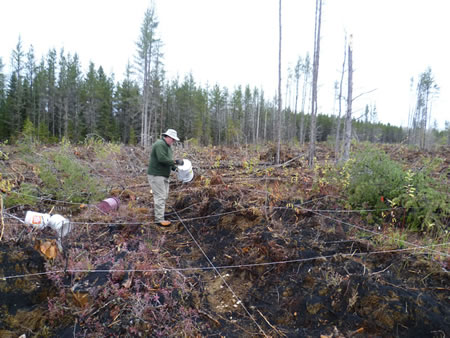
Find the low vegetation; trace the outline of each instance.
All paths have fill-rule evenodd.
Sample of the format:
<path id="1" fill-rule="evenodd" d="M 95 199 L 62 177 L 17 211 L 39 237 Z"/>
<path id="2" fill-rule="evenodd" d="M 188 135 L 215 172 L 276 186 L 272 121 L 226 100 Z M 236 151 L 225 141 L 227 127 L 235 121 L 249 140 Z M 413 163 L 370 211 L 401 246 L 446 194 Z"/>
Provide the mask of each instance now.
<path id="1" fill-rule="evenodd" d="M 0 298 L 5 301 L 0 311 L 0 335 L 6 337 L 24 334 L 36 336 L 211 336 L 320 336 L 337 337 L 365 335 L 431 336 L 444 337 L 450 328 L 446 320 L 449 316 L 449 203 L 448 186 L 450 151 L 447 147 L 428 153 L 398 146 L 357 145 L 348 163 L 336 165 L 330 148 L 319 143 L 315 168 L 308 167 L 304 149 L 282 146 L 281 165 L 274 165 L 274 145 L 234 148 L 193 146 L 175 149 L 176 156 L 190 159 L 194 165 L 195 179 L 188 185 L 172 180 L 167 216 L 175 224 L 168 230 L 152 225 L 152 196 L 146 180 L 147 154 L 140 148 L 107 143 L 95 135 L 79 146 L 64 142 L 54 146 L 39 145 L 29 140 L 18 145 L 2 145 L 0 163 L 0 189 L 3 202 L 0 253 Z M 57 213 L 69 218 L 73 229 L 63 240 L 63 252 L 56 248 L 54 232 L 47 228 L 38 232 L 21 223 L 27 210 Z M 120 199 L 119 209 L 105 213 L 95 206 L 108 195 Z"/>
<path id="2" fill-rule="evenodd" d="M 448 224 L 450 216 L 450 207 L 448 187 L 448 177 L 450 173 L 450 169 L 442 166 L 444 161 L 440 158 L 417 158 L 414 163 L 402 163 L 391 159 L 387 153 L 372 146 L 365 146 L 364 148 L 356 152 L 350 161 L 345 164 L 343 180 L 345 192 L 348 197 L 348 203 L 355 209 L 371 209 L 376 210 L 364 212 L 377 217 L 378 224 L 388 221 L 390 226 L 425 233 L 438 238 L 448 237 Z"/>

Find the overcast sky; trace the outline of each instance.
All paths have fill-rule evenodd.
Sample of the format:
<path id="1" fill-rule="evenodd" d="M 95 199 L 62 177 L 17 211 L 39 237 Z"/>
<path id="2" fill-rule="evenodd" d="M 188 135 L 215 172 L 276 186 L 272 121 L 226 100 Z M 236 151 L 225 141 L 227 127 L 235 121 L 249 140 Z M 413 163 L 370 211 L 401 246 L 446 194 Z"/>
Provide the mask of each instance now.
<path id="1" fill-rule="evenodd" d="M 366 104 L 376 105 L 381 122 L 406 126 L 409 111 L 414 102 L 409 83 L 430 67 L 441 92 L 432 102 L 432 118 L 443 129 L 445 120 L 450 121 L 450 52 L 445 36 L 450 31 L 449 2 L 444 0 L 324 0 L 322 23 L 319 77 L 319 113 L 330 114 L 334 111 L 334 82 L 339 79 L 343 61 L 345 33 L 353 35 L 354 97 L 364 93 L 354 103 L 354 118 L 362 115 Z M 190 71 L 198 84 L 204 86 L 218 84 L 232 90 L 238 85 L 264 88 L 266 98 L 273 97 L 277 91 L 278 65 L 278 0 L 154 0 L 159 24 L 158 33 L 164 44 L 163 48 L 165 68 L 169 79 L 179 76 L 182 80 Z M 150 0 L 1 0 L 0 5 L 0 56 L 9 72 L 11 54 L 20 34 L 25 52 L 33 45 L 38 60 L 52 48 L 78 54 L 85 73 L 90 61 L 103 68 L 109 74 L 114 73 L 116 81 L 121 80 L 128 60 L 133 61 L 137 41 L 145 10 L 150 7 Z M 282 0 L 282 76 L 285 81 L 287 67 L 293 67 L 299 56 L 312 55 L 313 45 L 315 0 Z"/>

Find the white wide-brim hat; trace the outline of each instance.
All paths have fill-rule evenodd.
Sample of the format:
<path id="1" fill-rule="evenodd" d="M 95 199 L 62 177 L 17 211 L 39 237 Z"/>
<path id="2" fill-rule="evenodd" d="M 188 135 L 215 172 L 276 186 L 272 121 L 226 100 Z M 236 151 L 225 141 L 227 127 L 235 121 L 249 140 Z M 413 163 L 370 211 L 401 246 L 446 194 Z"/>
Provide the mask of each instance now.
<path id="1" fill-rule="evenodd" d="M 164 133 L 162 135 L 171 137 L 173 139 L 177 141 L 181 141 L 180 140 L 177 136 L 177 131 L 176 131 L 173 129 L 169 129 Z"/>

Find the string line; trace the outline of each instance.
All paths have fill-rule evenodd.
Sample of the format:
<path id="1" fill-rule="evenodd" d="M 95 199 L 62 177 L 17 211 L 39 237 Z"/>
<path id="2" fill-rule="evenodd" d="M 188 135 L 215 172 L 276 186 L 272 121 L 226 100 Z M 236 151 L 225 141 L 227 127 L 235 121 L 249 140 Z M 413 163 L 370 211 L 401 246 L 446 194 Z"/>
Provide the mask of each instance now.
<path id="1" fill-rule="evenodd" d="M 420 246 L 422 247 L 375 251 L 371 252 L 337 253 L 332 255 L 309 257 L 311 258 L 303 258 L 280 261 L 232 265 L 212 266 L 177 268 L 164 267 L 151 269 L 91 269 L 77 269 L 57 270 L 35 273 L 23 274 L 0 277 L 0 280 L 3 280 L 35 276 L 50 274 L 65 273 L 65 272 L 72 273 L 103 273 L 122 272 L 129 273 L 136 272 L 134 273 L 157 272 L 176 272 L 199 271 L 226 269 L 237 269 L 251 267 L 267 266 L 294 263 L 298 263 L 316 260 L 325 260 L 340 257 L 366 256 L 380 254 L 404 252 L 422 249 L 427 249 L 428 246 Z M 450 244 L 450 242 L 442 244 L 445 245 Z M 450 271 L 445 270 L 448 274 Z"/>
<path id="2" fill-rule="evenodd" d="M 258 328 L 262 334 L 266 337 L 268 337 L 264 330 L 262 328 L 257 322 L 255 318 L 253 316 L 249 311 L 242 301 L 233 290 L 219 271 L 214 265 L 200 245 L 194 237 L 186 225 L 181 219 L 175 210 L 176 209 L 173 209 L 178 218 L 181 222 L 193 241 L 197 246 L 213 269 L 227 287 L 238 302 L 247 314 L 252 320 Z"/>

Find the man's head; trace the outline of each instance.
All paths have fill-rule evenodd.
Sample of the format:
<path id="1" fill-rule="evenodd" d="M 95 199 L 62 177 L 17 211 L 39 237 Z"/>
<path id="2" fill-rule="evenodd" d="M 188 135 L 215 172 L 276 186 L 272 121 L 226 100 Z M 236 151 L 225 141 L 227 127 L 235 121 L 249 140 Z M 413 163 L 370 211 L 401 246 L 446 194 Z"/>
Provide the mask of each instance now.
<path id="1" fill-rule="evenodd" d="M 164 133 L 162 134 L 164 137 L 166 141 L 169 145 L 172 145 L 175 141 L 179 141 L 180 140 L 177 135 L 177 132 L 173 129 L 169 129 Z"/>

